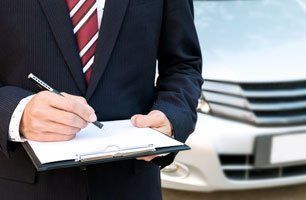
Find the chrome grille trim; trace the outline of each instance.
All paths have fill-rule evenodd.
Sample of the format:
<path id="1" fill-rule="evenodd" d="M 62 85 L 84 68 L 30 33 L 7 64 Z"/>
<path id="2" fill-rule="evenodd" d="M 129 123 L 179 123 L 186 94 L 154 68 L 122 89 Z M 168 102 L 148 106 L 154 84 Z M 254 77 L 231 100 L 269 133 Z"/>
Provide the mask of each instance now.
<path id="1" fill-rule="evenodd" d="M 248 165 L 226 165 L 222 166 L 222 169 L 225 170 L 249 170 L 254 169 L 254 166 Z"/>
<path id="2" fill-rule="evenodd" d="M 241 96 L 243 95 L 243 92 L 240 86 L 235 84 L 219 82 L 209 81 L 205 81 L 202 87 L 202 89 L 206 91 L 210 91 L 222 93 L 227 94 Z"/>
<path id="3" fill-rule="evenodd" d="M 284 117 L 283 116 L 277 117 L 257 117 L 256 119 L 256 123 L 261 124 L 269 125 L 270 123 L 271 125 L 278 124 L 285 125 L 296 124 L 300 124 L 305 122 L 306 120 L 306 115 L 299 115 L 301 116 Z"/>
<path id="4" fill-rule="evenodd" d="M 219 115 L 223 116 L 240 120 L 250 122 L 256 123 L 256 116 L 251 111 L 240 109 L 235 107 L 231 107 L 224 105 L 212 103 L 209 103 L 210 106 L 212 114 Z"/>
<path id="5" fill-rule="evenodd" d="M 245 108 L 250 110 L 265 111 L 288 110 L 298 109 L 302 109 L 306 108 L 306 101 L 302 101 L 282 102 L 278 102 L 275 99 L 275 103 L 268 102 L 270 103 L 258 103 L 249 101 L 245 98 L 241 97 L 233 96 L 207 91 L 205 91 L 205 99 L 209 102 L 211 102 L 218 103 L 241 108 Z"/>
<path id="6" fill-rule="evenodd" d="M 300 101 L 298 102 L 280 103 L 271 103 L 267 104 L 261 103 L 248 103 L 248 108 L 252 110 L 268 110 L 266 111 L 273 110 L 271 111 L 278 110 L 286 110 L 301 109 L 306 108 L 306 101 Z"/>
<path id="7" fill-rule="evenodd" d="M 212 114 L 218 115 L 243 121 L 259 125 L 282 125 L 280 126 L 306 123 L 306 81 L 271 83 L 254 83 L 240 84 L 210 81 L 204 82 L 203 88 L 203 96 L 210 106 Z"/>
<path id="8" fill-rule="evenodd" d="M 203 95 L 204 95 L 206 100 L 209 102 L 213 102 L 222 104 L 226 104 L 231 106 L 242 107 L 248 107 L 249 105 L 248 101 L 244 98 L 240 97 L 227 95 L 223 94 L 206 91 L 205 91 Z"/>
<path id="9" fill-rule="evenodd" d="M 294 97 L 302 96 L 306 96 L 306 89 L 302 89 L 300 90 L 291 90 L 275 91 L 271 90 L 261 91 L 250 91 L 244 90 L 244 91 L 243 95 L 247 97 L 252 97 L 250 98 L 257 97 L 291 97 L 296 96 Z"/>

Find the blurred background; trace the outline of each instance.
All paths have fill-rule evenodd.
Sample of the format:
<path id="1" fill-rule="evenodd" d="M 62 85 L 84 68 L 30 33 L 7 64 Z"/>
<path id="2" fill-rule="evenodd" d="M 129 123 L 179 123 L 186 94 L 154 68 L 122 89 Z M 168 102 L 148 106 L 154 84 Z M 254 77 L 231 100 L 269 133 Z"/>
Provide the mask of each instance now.
<path id="1" fill-rule="evenodd" d="M 219 192 L 208 193 L 190 192 L 170 190 L 164 190 L 163 195 L 164 193 L 164 200 L 306 200 L 306 193 L 305 191 L 306 185 L 301 185 L 299 186 L 295 186 L 278 188 L 270 189 L 263 189 L 251 190 L 241 191 Z"/>
<path id="2" fill-rule="evenodd" d="M 204 199 L 211 200 L 270 199 L 285 200 L 289 199 L 298 200 L 306 199 L 306 68 L 306 0 L 194 0 L 195 21 L 203 54 L 203 76 L 205 80 L 202 89 L 202 96 L 199 101 L 198 112 L 198 123 L 195 131 L 189 138 L 187 143 L 193 150 L 179 153 L 174 163 L 163 170 L 161 174 L 164 191 L 164 199 L 169 200 L 197 200 Z"/>

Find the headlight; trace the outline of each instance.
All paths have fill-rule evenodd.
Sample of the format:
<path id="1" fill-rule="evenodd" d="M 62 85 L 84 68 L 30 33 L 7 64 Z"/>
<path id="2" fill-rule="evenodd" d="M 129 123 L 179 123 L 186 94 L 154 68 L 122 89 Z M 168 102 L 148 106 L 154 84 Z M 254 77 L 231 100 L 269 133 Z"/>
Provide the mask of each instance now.
<path id="1" fill-rule="evenodd" d="M 162 175 L 167 176 L 173 178 L 183 178 L 187 177 L 190 173 L 189 168 L 185 165 L 181 163 L 175 161 L 170 165 L 161 170 L 162 174 Z"/>
<path id="2" fill-rule="evenodd" d="M 199 100 L 197 110 L 199 112 L 207 114 L 210 112 L 210 108 L 208 103 L 206 101 L 203 95 L 202 95 L 200 99 Z"/>

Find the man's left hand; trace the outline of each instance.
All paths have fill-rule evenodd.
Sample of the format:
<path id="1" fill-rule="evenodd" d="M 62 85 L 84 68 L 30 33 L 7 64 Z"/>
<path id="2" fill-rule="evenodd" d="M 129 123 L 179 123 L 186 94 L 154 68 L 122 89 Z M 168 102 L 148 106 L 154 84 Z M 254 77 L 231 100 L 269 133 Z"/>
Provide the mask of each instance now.
<path id="1" fill-rule="evenodd" d="M 142 115 L 138 114 L 133 116 L 131 119 L 132 124 L 136 127 L 141 128 L 151 128 L 165 134 L 165 135 L 172 136 L 173 134 L 172 126 L 170 122 L 166 116 L 163 112 L 157 110 L 153 110 L 147 115 Z M 151 156 L 147 156 L 139 158 L 136 159 L 140 160 L 144 160 L 148 162 L 152 160 L 157 157 L 159 157 L 157 155 L 153 155 Z"/>

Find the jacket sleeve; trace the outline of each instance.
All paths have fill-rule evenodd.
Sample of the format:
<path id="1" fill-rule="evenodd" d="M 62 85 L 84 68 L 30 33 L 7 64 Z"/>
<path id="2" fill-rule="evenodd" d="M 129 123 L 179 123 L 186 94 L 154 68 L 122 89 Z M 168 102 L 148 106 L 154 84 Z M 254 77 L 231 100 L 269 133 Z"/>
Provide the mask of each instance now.
<path id="1" fill-rule="evenodd" d="M 159 71 L 159 75 L 156 87 L 156 100 L 152 110 L 159 110 L 165 113 L 172 124 L 174 132 L 174 137 L 181 142 L 185 142 L 188 137 L 194 130 L 197 118 L 196 108 L 201 92 L 201 86 L 203 82 L 201 73 L 202 69 L 202 60 L 200 47 L 194 23 L 193 4 L 192 0 L 166 0 L 164 6 L 164 14 L 158 55 Z M 152 161 L 162 167 L 165 167 L 173 162 L 175 154 L 170 154 L 166 156 L 157 158 Z"/>
<path id="2" fill-rule="evenodd" d="M 33 94 L 31 92 L 18 87 L 10 86 L 6 86 L 0 82 L 0 150 L 7 156 L 9 156 L 9 143 L 8 139 L 9 125 L 12 115 L 19 102 L 24 98 Z"/>

